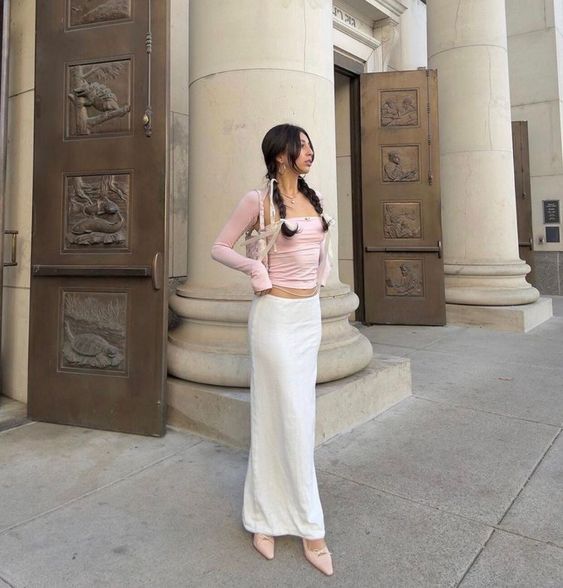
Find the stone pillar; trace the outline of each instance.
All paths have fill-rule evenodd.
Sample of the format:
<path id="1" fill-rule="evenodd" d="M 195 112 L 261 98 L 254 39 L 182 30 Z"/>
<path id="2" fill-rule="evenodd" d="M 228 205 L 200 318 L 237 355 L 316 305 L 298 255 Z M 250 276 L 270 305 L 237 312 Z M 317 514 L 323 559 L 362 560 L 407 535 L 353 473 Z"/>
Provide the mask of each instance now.
<path id="1" fill-rule="evenodd" d="M 505 10 L 505 0 L 430 0 L 427 13 L 429 66 L 438 70 L 443 228 L 443 242 L 445 261 L 446 302 L 473 305 L 518 305 L 534 302 L 540 295 L 525 279 L 530 267 L 519 259 L 514 184 Z"/>
<path id="2" fill-rule="evenodd" d="M 223 386 L 248 387 L 250 371 L 247 341 L 247 320 L 252 294 L 247 276 L 214 262 L 209 255 L 212 242 L 240 197 L 248 190 L 262 185 L 265 171 L 260 148 L 261 139 L 270 127 L 283 122 L 295 122 L 309 131 L 316 153 L 315 168 L 306 180 L 324 195 L 327 212 L 337 217 L 334 95 L 332 49 L 332 2 L 328 0 L 295 0 L 291 2 L 257 2 L 253 0 L 191 0 L 189 20 L 190 90 L 188 231 L 188 280 L 171 298 L 171 306 L 180 318 L 180 325 L 169 333 L 169 372 L 176 377 L 193 382 Z M 349 375 L 364 368 L 371 359 L 372 349 L 368 340 L 349 324 L 348 316 L 358 305 L 358 297 L 339 281 L 336 266 L 328 283 L 321 293 L 323 332 L 318 368 L 318 382 L 325 382 Z M 333 248 L 336 263 L 338 241 L 336 233 Z"/>

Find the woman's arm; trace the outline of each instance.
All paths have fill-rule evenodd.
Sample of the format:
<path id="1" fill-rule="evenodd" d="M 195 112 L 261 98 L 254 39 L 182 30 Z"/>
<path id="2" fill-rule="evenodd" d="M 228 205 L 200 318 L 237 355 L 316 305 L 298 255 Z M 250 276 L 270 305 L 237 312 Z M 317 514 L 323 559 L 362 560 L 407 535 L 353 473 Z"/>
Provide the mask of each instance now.
<path id="1" fill-rule="evenodd" d="M 234 245 L 239 239 L 243 233 L 255 224 L 259 214 L 259 199 L 263 196 L 256 191 L 250 191 L 239 202 L 214 242 L 211 251 L 211 255 L 213 259 L 227 266 L 245 273 L 250 277 L 254 292 L 270 289 L 272 285 L 266 268 L 263 263 L 240 254 L 233 249 Z"/>

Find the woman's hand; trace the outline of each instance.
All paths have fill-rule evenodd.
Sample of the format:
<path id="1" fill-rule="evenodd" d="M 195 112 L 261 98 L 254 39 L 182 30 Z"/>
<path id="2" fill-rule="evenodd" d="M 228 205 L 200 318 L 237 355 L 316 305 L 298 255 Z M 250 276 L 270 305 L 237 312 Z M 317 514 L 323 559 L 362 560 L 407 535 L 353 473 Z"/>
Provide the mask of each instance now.
<path id="1" fill-rule="evenodd" d="M 271 291 L 271 289 L 272 288 L 264 290 L 254 292 L 258 296 L 262 296 L 270 293 Z"/>

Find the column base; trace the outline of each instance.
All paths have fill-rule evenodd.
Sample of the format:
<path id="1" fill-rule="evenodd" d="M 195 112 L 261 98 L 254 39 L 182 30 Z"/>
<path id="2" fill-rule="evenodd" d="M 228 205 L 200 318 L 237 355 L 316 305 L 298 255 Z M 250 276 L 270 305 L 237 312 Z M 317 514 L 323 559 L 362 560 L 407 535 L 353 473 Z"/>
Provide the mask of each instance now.
<path id="1" fill-rule="evenodd" d="M 518 259 L 513 261 L 495 261 L 471 262 L 460 260 L 447 260 L 444 265 L 445 279 L 445 297 L 447 303 L 463 305 L 500 306 L 527 305 L 536 301 L 540 295 L 539 291 L 528 283 L 525 278 L 526 274 L 530 272 L 530 266 Z"/>
<path id="2" fill-rule="evenodd" d="M 487 306 L 452 304 L 446 304 L 446 318 L 448 324 L 453 324 L 484 327 L 502 331 L 527 332 L 544 322 L 553 316 L 552 301 L 550 297 L 541 297 L 533 303 L 524 305 L 502 306 Z"/>
<path id="3" fill-rule="evenodd" d="M 317 385 L 316 446 L 337 435 L 346 432 L 378 415 L 412 393 L 410 359 L 375 354 L 366 368 L 350 376 L 335 381 Z M 236 447 L 248 448 L 250 441 L 250 395 L 248 389 L 220 387 L 168 377 L 168 424 Z"/>
<path id="4" fill-rule="evenodd" d="M 250 295 L 246 293 L 237 294 L 232 292 L 201 290 L 188 286 L 182 286 L 170 299 L 169 304 L 179 317 L 179 325 L 168 332 L 168 373 L 183 380 L 218 386 L 247 388 L 250 383 L 250 359 L 248 345 L 247 321 L 251 303 Z M 348 321 L 349 314 L 357 308 L 359 300 L 356 294 L 350 291 L 349 286 L 339 284 L 323 290 L 321 295 L 322 337 L 318 359 L 317 382 L 327 382 L 348 376 L 365 368 L 370 362 L 372 355 L 371 343 Z"/>

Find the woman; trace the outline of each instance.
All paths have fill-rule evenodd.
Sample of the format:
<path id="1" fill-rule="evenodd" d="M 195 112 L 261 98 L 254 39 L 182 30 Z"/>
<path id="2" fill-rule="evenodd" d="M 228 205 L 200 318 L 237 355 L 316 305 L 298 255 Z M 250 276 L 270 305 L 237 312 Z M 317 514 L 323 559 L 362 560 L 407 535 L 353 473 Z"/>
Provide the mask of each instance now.
<path id="1" fill-rule="evenodd" d="M 320 198 L 300 176 L 309 172 L 314 161 L 314 150 L 308 135 L 301 127 L 286 124 L 273 127 L 264 137 L 262 147 L 270 190 L 249 192 L 240 201 L 214 243 L 211 254 L 215 260 L 249 275 L 255 294 L 249 316 L 249 331 L 251 362 L 251 445 L 244 489 L 243 526 L 253 534 L 253 545 L 267 560 L 274 557 L 274 536 L 289 535 L 302 536 L 305 556 L 312 564 L 327 575 L 333 574 L 331 555 L 326 545 L 323 512 L 319 496 L 314 463 L 315 415 L 315 388 L 318 352 L 321 338 L 321 320 L 318 288 L 325 284 L 330 267 L 327 238 L 330 219 L 325 218 Z M 232 248 L 241 235 L 253 227 L 258 228 L 261 213 L 271 233 L 267 265 L 239 254 Z"/>

